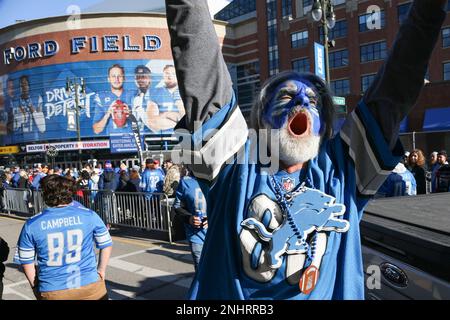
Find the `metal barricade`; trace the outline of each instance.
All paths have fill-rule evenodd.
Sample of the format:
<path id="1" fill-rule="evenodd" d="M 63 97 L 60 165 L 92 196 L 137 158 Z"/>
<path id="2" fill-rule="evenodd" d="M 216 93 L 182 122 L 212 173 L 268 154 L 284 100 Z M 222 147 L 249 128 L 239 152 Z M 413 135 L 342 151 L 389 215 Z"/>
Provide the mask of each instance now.
<path id="1" fill-rule="evenodd" d="M 5 189 L 3 193 L 3 198 L 4 210 L 9 214 L 14 213 L 18 213 L 32 216 L 35 214 L 33 209 L 32 202 L 32 192 L 27 189 Z"/>
<path id="2" fill-rule="evenodd" d="M 173 199 L 168 199 L 167 195 L 160 193 L 124 192 L 116 192 L 105 190 L 83 190 L 81 194 L 74 195 L 74 199 L 80 203 L 85 207 L 95 211 L 102 219 L 107 224 L 118 226 L 122 226 L 153 231 L 159 231 L 168 232 L 170 242 L 172 242 L 170 215 Z M 28 214 L 32 216 L 40 212 L 46 208 L 41 191 L 32 191 L 25 189 L 13 189 L 9 190 L 5 190 L 4 201 L 5 211 L 10 212 Z"/>

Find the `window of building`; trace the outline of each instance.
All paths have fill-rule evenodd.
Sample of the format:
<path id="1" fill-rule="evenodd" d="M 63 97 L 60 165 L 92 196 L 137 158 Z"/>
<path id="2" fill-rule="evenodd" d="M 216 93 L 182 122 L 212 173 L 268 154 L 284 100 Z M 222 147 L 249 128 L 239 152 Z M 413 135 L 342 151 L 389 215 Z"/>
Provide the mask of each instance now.
<path id="1" fill-rule="evenodd" d="M 405 19 L 406 19 L 407 15 L 408 12 L 412 4 L 411 1 L 410 3 L 406 3 L 402 4 L 397 7 L 398 18 L 399 24 L 402 24 Z"/>
<path id="2" fill-rule="evenodd" d="M 370 13 L 359 16 L 359 32 L 364 32 L 381 28 L 381 29 L 385 27 L 385 12 L 383 11 L 378 12 L 380 13 Z"/>
<path id="3" fill-rule="evenodd" d="M 282 0 L 282 17 L 284 18 L 288 17 L 292 17 L 292 0 Z"/>
<path id="4" fill-rule="evenodd" d="M 363 92 L 367 91 L 367 90 L 370 86 L 374 80 L 376 76 L 376 74 L 371 74 L 369 75 L 365 75 L 361 77 L 361 91 Z"/>
<path id="5" fill-rule="evenodd" d="M 445 28 L 442 30 L 442 34 L 443 48 L 445 48 L 450 47 L 450 28 Z"/>
<path id="6" fill-rule="evenodd" d="M 267 6 L 266 4 L 267 14 L 267 18 L 268 20 L 272 20 L 277 18 L 277 2 L 272 0 L 267 0 Z"/>
<path id="7" fill-rule="evenodd" d="M 365 62 L 379 60 L 385 59 L 387 55 L 387 50 L 386 41 L 380 41 L 382 42 L 378 42 L 360 46 L 360 60 L 362 63 Z"/>
<path id="8" fill-rule="evenodd" d="M 256 0 L 235 0 L 231 2 L 214 16 L 215 19 L 224 21 L 228 21 L 243 15 L 256 11 Z"/>
<path id="9" fill-rule="evenodd" d="M 336 21 L 335 27 L 333 29 L 329 29 L 329 39 L 336 39 L 340 38 L 347 37 L 348 29 L 348 27 L 347 20 L 339 20 L 341 21 Z M 324 40 L 324 31 L 323 27 L 319 27 L 320 40 L 323 44 Z"/>
<path id="10" fill-rule="evenodd" d="M 337 80 L 331 81 L 331 89 L 335 96 L 345 96 L 350 94 L 350 80 L 348 79 L 340 79 L 342 80 Z"/>
<path id="11" fill-rule="evenodd" d="M 303 0 L 303 14 L 306 15 L 311 11 L 312 7 L 312 0 Z"/>
<path id="12" fill-rule="evenodd" d="M 330 68 L 335 68 L 347 66 L 349 65 L 348 50 L 346 49 L 344 50 L 337 51 L 329 53 L 329 62 Z"/>
<path id="13" fill-rule="evenodd" d="M 310 72 L 310 63 L 309 58 L 305 57 L 307 58 L 302 58 L 292 61 L 292 68 L 294 71 L 301 72 Z"/>
<path id="14" fill-rule="evenodd" d="M 443 75 L 444 80 L 450 80 L 450 62 L 446 63 L 445 62 L 443 66 L 444 72 L 444 77 Z"/>
<path id="15" fill-rule="evenodd" d="M 303 32 L 299 32 L 291 34 L 291 47 L 294 48 L 298 48 L 306 46 L 308 43 L 308 31 L 301 31 Z"/>
<path id="16" fill-rule="evenodd" d="M 237 66 L 237 94 L 238 102 L 242 111 L 250 111 L 255 95 L 259 93 L 260 87 L 260 65 L 258 61 L 257 61 Z"/>

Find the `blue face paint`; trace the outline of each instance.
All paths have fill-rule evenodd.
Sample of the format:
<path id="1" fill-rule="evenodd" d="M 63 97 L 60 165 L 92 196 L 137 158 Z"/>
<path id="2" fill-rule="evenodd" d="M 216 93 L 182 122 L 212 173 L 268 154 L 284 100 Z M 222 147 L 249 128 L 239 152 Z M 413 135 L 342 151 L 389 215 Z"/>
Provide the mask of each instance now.
<path id="1" fill-rule="evenodd" d="M 263 114 L 264 120 L 271 125 L 273 129 L 280 129 L 285 125 L 293 109 L 300 106 L 307 111 L 311 117 L 312 122 L 312 126 L 311 130 L 314 135 L 320 135 L 321 129 L 321 108 L 317 105 L 318 101 L 317 95 L 310 84 L 297 80 L 287 80 L 280 85 L 274 90 L 268 103 L 265 107 Z"/>

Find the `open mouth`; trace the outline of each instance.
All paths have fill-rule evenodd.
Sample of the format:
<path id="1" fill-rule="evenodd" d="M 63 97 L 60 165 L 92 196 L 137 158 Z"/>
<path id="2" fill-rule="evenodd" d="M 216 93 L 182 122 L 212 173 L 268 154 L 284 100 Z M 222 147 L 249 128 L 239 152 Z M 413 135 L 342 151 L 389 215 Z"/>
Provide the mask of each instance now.
<path id="1" fill-rule="evenodd" d="M 309 126 L 309 122 L 308 115 L 304 112 L 298 112 L 295 116 L 290 119 L 288 124 L 289 132 L 292 135 L 298 137 L 305 135 L 308 130 Z"/>

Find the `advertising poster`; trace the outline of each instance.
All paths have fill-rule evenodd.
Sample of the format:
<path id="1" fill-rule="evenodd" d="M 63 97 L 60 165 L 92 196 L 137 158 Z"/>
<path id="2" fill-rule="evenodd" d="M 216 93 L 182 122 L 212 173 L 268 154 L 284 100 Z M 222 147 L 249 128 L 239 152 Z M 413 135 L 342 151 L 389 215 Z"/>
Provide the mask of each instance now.
<path id="1" fill-rule="evenodd" d="M 77 123 L 79 118 L 80 138 L 104 138 L 124 134 L 129 135 L 133 133 L 129 114 L 135 115 L 141 136 L 156 134 L 171 134 L 175 126 L 185 113 L 180 96 L 172 60 L 104 60 L 98 61 L 76 62 L 37 67 L 4 75 L 0 79 L 0 135 L 2 135 L 4 145 L 27 143 L 39 141 L 77 139 Z M 78 82 L 78 113 L 76 106 L 75 89 L 67 90 L 67 81 Z"/>

